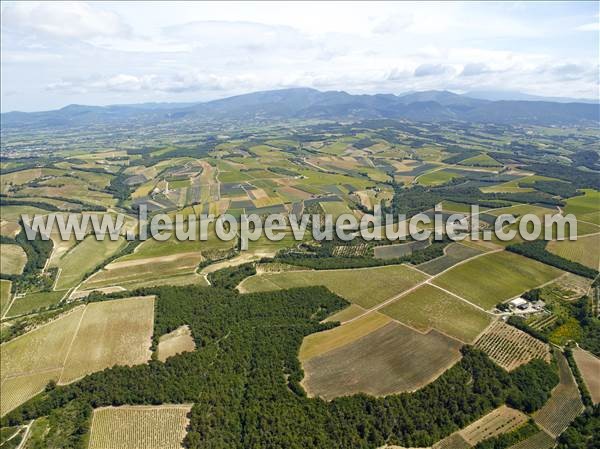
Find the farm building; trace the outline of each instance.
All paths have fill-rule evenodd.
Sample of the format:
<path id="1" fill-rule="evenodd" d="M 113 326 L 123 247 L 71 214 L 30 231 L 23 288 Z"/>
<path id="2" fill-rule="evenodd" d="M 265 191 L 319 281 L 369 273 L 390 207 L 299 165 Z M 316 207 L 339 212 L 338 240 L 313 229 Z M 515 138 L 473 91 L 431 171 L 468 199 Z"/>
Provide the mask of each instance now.
<path id="1" fill-rule="evenodd" d="M 521 310 L 525 310 L 529 308 L 529 304 L 527 300 L 523 299 L 521 296 L 510 301 L 509 303 L 512 307 L 517 308 Z"/>

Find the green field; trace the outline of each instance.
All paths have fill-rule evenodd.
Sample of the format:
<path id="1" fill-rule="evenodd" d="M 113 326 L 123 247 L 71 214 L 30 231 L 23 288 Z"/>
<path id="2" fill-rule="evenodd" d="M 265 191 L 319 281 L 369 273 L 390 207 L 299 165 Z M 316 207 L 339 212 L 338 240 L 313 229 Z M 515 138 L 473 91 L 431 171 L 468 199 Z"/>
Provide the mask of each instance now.
<path id="1" fill-rule="evenodd" d="M 586 189 L 583 196 L 578 196 L 571 198 L 566 201 L 566 206 L 563 211 L 567 214 L 573 214 L 577 216 L 578 220 L 581 220 L 593 223 L 600 226 L 600 191 L 588 189 Z"/>
<path id="2" fill-rule="evenodd" d="M 23 297 L 15 300 L 7 314 L 7 317 L 11 317 L 26 314 L 52 306 L 58 303 L 65 294 L 65 290 L 60 291 L 54 291 L 44 292 L 28 293 Z"/>
<path id="3" fill-rule="evenodd" d="M 343 202 L 336 202 L 330 201 L 332 202 L 321 202 L 320 204 L 324 210 L 326 214 L 331 214 L 333 217 L 334 223 L 340 215 L 345 214 L 352 214 L 352 212 L 348 206 Z"/>
<path id="4" fill-rule="evenodd" d="M 8 280 L 0 280 L 0 317 L 3 316 L 7 308 L 10 303 L 11 297 L 11 287 L 12 283 Z"/>
<path id="5" fill-rule="evenodd" d="M 27 257 L 23 249 L 19 245 L 13 244 L 0 244 L 0 265 L 2 274 L 15 275 L 20 275 L 27 261 Z"/>
<path id="6" fill-rule="evenodd" d="M 351 302 L 368 309 L 410 288 L 427 278 L 426 276 L 406 266 L 399 265 L 360 269 L 285 272 L 279 273 L 265 273 L 248 278 L 240 284 L 240 290 L 246 292 L 268 291 L 289 288 L 322 285 Z"/>
<path id="7" fill-rule="evenodd" d="M 502 251 L 484 255 L 453 268 L 436 278 L 433 283 L 442 287 L 456 294 L 485 309 L 489 309 L 498 304 L 560 276 L 562 271 L 536 261 L 511 253 Z"/>
<path id="8" fill-rule="evenodd" d="M 421 331 L 426 332 L 432 328 L 470 344 L 491 322 L 491 317 L 487 314 L 459 299 L 431 285 L 424 285 L 381 309 L 381 312 L 405 324 Z"/>
<path id="9" fill-rule="evenodd" d="M 59 290 L 64 290 L 77 285 L 84 277 L 88 273 L 95 268 L 106 259 L 119 251 L 125 245 L 125 241 L 122 237 L 115 241 L 110 240 L 107 236 L 103 242 L 98 240 L 93 236 L 88 236 L 61 257 L 57 264 L 60 273 L 54 289 Z"/>
<path id="10" fill-rule="evenodd" d="M 493 167 L 502 167 L 502 164 L 497 161 L 491 157 L 487 154 L 479 154 L 479 155 L 460 161 L 460 165 L 476 166 Z"/>
<path id="11" fill-rule="evenodd" d="M 548 243 L 547 248 L 550 252 L 560 256 L 566 259 L 574 261 L 591 268 L 598 270 L 600 267 L 600 234 L 591 235 L 580 237 L 576 240 L 552 241 Z"/>
<path id="12" fill-rule="evenodd" d="M 450 172 L 443 170 L 436 170 L 423 175 L 419 176 L 418 181 L 419 184 L 427 186 L 434 186 L 438 185 L 443 184 L 459 176 L 458 174 Z"/>

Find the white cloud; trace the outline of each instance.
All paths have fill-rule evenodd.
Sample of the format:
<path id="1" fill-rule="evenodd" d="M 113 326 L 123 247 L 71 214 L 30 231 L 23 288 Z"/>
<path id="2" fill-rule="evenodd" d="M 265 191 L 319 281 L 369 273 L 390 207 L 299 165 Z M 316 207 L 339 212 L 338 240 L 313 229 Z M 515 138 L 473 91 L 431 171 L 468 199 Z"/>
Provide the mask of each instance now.
<path id="1" fill-rule="evenodd" d="M 590 22 L 597 12 L 585 15 L 576 7 L 569 16 L 567 4 L 519 4 L 461 2 L 443 3 L 392 2 L 374 3 L 193 3 L 18 3 L 2 2 L 2 107 L 12 109 L 58 107 L 70 102 L 107 104 L 116 102 L 161 101 L 197 101 L 252 91 L 293 86 L 302 86 L 349 91 L 357 93 L 401 93 L 409 90 L 502 88 L 538 94 L 593 97 L 597 93 L 598 32 L 576 32 L 578 24 Z M 9 91 L 21 93 L 6 98 Z"/>
<path id="2" fill-rule="evenodd" d="M 7 29 L 17 32 L 38 34 L 52 37 L 86 39 L 104 36 L 120 36 L 127 35 L 130 31 L 127 25 L 114 13 L 83 2 L 43 2 L 35 4 L 21 3 L 16 3 L 6 6 L 2 12 L 2 25 Z"/>

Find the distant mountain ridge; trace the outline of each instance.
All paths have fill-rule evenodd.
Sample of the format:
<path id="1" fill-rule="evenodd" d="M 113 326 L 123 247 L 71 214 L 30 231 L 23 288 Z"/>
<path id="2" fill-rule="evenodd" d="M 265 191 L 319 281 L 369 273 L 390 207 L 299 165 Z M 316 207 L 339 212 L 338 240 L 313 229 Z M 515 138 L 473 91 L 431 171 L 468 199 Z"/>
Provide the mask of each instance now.
<path id="1" fill-rule="evenodd" d="M 320 91 L 309 88 L 292 88 L 245 94 L 202 103 L 151 103 L 128 105 L 96 106 L 70 105 L 58 110 L 28 113 L 20 112 L 10 112 L 0 115 L 3 130 L 22 129 L 76 127 L 94 124 L 139 124 L 148 125 L 166 122 L 189 121 L 209 122 L 219 120 L 245 121 L 254 120 L 325 119 L 338 120 L 387 119 L 405 119 L 413 121 L 440 122 L 452 120 L 506 124 L 569 125 L 591 125 L 600 123 L 600 103 L 563 103 L 543 101 L 486 100 L 444 91 L 427 91 L 396 95 L 390 94 L 354 95 L 341 91 Z"/>

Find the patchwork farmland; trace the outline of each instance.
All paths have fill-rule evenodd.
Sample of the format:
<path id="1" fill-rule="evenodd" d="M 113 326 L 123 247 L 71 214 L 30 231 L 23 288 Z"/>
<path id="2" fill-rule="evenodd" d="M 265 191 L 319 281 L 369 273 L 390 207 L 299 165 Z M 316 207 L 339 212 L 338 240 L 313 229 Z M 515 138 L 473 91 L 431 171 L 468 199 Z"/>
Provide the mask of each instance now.
<path id="1" fill-rule="evenodd" d="M 544 341 L 576 348 L 573 355 L 594 401 L 598 402 L 597 372 L 598 288 L 591 270 L 585 278 L 566 271 L 575 267 L 548 257 L 526 258 L 505 250 L 510 241 L 425 241 L 316 240 L 308 231 L 300 242 L 294 239 L 288 222 L 280 242 L 261 237 L 242 252 L 239 235 L 227 242 L 216 237 L 216 224 L 208 225 L 208 241 L 158 240 L 137 241 L 141 230 L 161 213 L 173 219 L 179 214 L 259 214 L 352 214 L 359 219 L 380 206 L 385 213 L 432 216 L 436 205 L 443 204 L 443 219 L 479 204 L 480 232 L 491 229 L 498 215 L 574 213 L 578 219 L 578 242 L 548 242 L 546 251 L 597 270 L 600 221 L 597 144 L 600 135 L 593 122 L 566 118 L 546 126 L 544 110 L 552 105 L 522 102 L 516 115 L 496 123 L 496 103 L 443 92 L 371 97 L 301 89 L 283 90 L 201 104 L 98 107 L 70 106 L 56 112 L 6 114 L 2 118 L 0 334 L 0 448 L 19 449 L 86 447 L 90 449 L 217 448 L 345 448 L 406 447 L 463 449 L 509 445 L 485 440 L 526 430 L 529 436 L 514 447 L 529 449 L 550 448 L 575 432 L 563 430 L 584 409 L 574 381 L 559 352 L 555 364 Z M 49 241 L 25 241 L 19 221 L 22 214 L 66 217 L 70 211 L 77 217 L 122 214 L 134 240 L 97 241 L 88 233 L 82 242 L 51 232 Z M 520 295 L 533 303 L 526 312 L 507 303 Z M 484 119 L 471 122 L 460 117 L 487 110 Z M 537 107 L 535 123 L 526 121 L 528 107 Z M 141 206 L 149 208 L 147 220 L 137 222 Z M 185 232 L 190 221 L 176 224 L 169 230 Z M 417 110 L 428 120 L 403 118 Z M 552 391 L 557 365 L 561 383 Z M 561 106 L 548 117 L 564 117 Z M 564 110 L 585 108 L 571 103 Z M 21 436 L 3 441 L 17 430 Z"/>

